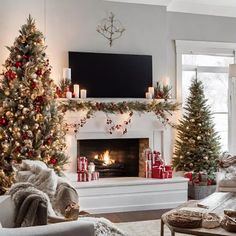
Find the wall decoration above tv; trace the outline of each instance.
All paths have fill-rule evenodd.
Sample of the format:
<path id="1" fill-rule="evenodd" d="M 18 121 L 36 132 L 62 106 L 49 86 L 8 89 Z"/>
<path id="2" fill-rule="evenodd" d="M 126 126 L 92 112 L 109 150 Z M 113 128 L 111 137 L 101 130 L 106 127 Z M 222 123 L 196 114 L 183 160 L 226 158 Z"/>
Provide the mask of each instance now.
<path id="1" fill-rule="evenodd" d="M 149 86 L 152 86 L 152 56 L 147 55 L 114 54 L 83 52 L 69 52 L 69 66 L 72 72 L 72 84 L 80 84 L 80 88 L 87 88 L 87 97 L 98 98 L 144 98 L 147 90 Z"/>

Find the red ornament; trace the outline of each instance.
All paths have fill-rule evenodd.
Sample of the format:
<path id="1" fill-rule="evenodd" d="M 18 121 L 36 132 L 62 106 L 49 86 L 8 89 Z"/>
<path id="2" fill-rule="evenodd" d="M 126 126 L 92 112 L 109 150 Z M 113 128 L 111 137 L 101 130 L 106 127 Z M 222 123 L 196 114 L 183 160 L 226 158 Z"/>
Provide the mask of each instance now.
<path id="1" fill-rule="evenodd" d="M 35 73 L 39 76 L 43 75 L 42 74 L 42 69 L 38 69 Z"/>
<path id="2" fill-rule="evenodd" d="M 7 120 L 3 117 L 1 118 L 0 119 L 0 126 L 6 126 L 7 124 Z"/>
<path id="3" fill-rule="evenodd" d="M 53 157 L 50 159 L 50 164 L 55 165 L 57 163 L 57 159 Z"/>
<path id="4" fill-rule="evenodd" d="M 16 62 L 15 66 L 18 68 L 22 66 L 22 63 L 20 62 Z"/>
<path id="5" fill-rule="evenodd" d="M 30 57 L 29 55 L 23 55 L 23 58 L 28 60 Z"/>
<path id="6" fill-rule="evenodd" d="M 16 77 L 16 73 L 10 69 L 11 70 L 9 70 L 5 73 L 5 77 L 11 80 L 15 79 Z"/>
<path id="7" fill-rule="evenodd" d="M 32 82 L 31 84 L 31 88 L 34 89 L 37 87 L 37 83 L 36 82 Z"/>
<path id="8" fill-rule="evenodd" d="M 43 104 L 44 100 L 44 97 L 42 96 L 38 96 L 37 98 L 36 96 L 35 103 L 39 105 Z"/>

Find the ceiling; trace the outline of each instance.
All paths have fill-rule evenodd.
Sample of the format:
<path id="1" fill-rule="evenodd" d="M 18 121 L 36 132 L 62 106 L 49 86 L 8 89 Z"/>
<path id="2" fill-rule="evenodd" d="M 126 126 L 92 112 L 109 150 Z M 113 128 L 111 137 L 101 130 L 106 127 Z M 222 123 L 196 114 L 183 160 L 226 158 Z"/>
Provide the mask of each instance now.
<path id="1" fill-rule="evenodd" d="M 236 0 L 107 0 L 105 1 L 119 2 L 123 2 L 136 4 L 157 5 L 161 6 L 165 6 L 167 7 L 167 11 L 172 12 L 179 12 L 197 14 L 212 15 L 219 16 L 232 17 L 236 17 Z"/>

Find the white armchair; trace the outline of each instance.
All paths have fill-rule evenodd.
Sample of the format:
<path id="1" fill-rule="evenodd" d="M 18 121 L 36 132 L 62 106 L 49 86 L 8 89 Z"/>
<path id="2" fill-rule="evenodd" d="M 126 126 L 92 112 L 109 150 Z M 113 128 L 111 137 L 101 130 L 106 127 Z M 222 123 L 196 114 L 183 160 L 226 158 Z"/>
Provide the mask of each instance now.
<path id="1" fill-rule="evenodd" d="M 15 209 L 14 203 L 11 199 L 9 195 L 0 196 L 0 221 L 2 228 L 0 226 L 0 235 L 3 236 L 41 236 L 94 236 L 94 227 L 93 223 L 84 221 L 74 221 L 59 223 L 52 224 L 40 226 L 25 227 L 19 228 L 14 228 L 14 207 Z"/>

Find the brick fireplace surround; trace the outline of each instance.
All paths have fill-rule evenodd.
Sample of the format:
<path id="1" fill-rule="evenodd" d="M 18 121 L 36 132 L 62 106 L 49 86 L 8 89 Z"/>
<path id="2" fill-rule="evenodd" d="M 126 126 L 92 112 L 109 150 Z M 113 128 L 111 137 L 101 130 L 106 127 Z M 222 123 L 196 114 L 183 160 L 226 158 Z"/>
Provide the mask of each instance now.
<path id="1" fill-rule="evenodd" d="M 176 177 L 172 179 L 146 179 L 142 177 L 144 174 L 143 170 L 144 163 L 140 154 L 139 163 L 139 176 L 133 177 L 103 178 L 97 181 L 87 182 L 77 182 L 77 177 L 76 173 L 77 169 L 77 140 L 100 139 L 124 139 L 134 138 L 147 140 L 147 145 L 153 149 L 161 152 L 167 164 L 171 162 L 172 142 L 172 131 L 170 127 L 164 127 L 153 114 L 149 113 L 140 115 L 135 113 L 128 129 L 128 134 L 122 135 L 117 133 L 109 134 L 105 131 L 106 123 L 106 115 L 102 112 L 97 112 L 79 132 L 76 137 L 73 131 L 69 132 L 66 137 L 68 155 L 70 158 L 70 163 L 67 167 L 67 176 L 71 179 L 79 194 L 81 208 L 92 213 L 119 212 L 142 210 L 148 210 L 168 208 L 173 208 L 187 200 L 187 183 L 186 179 L 180 177 Z M 81 113 L 77 112 L 67 112 L 64 119 L 69 123 L 78 121 L 81 117 Z M 122 122 L 123 116 L 111 115 L 112 119 L 118 123 Z M 109 99 L 109 101 L 122 101 L 120 99 Z M 108 101 L 107 99 L 95 99 L 101 101 Z"/>

